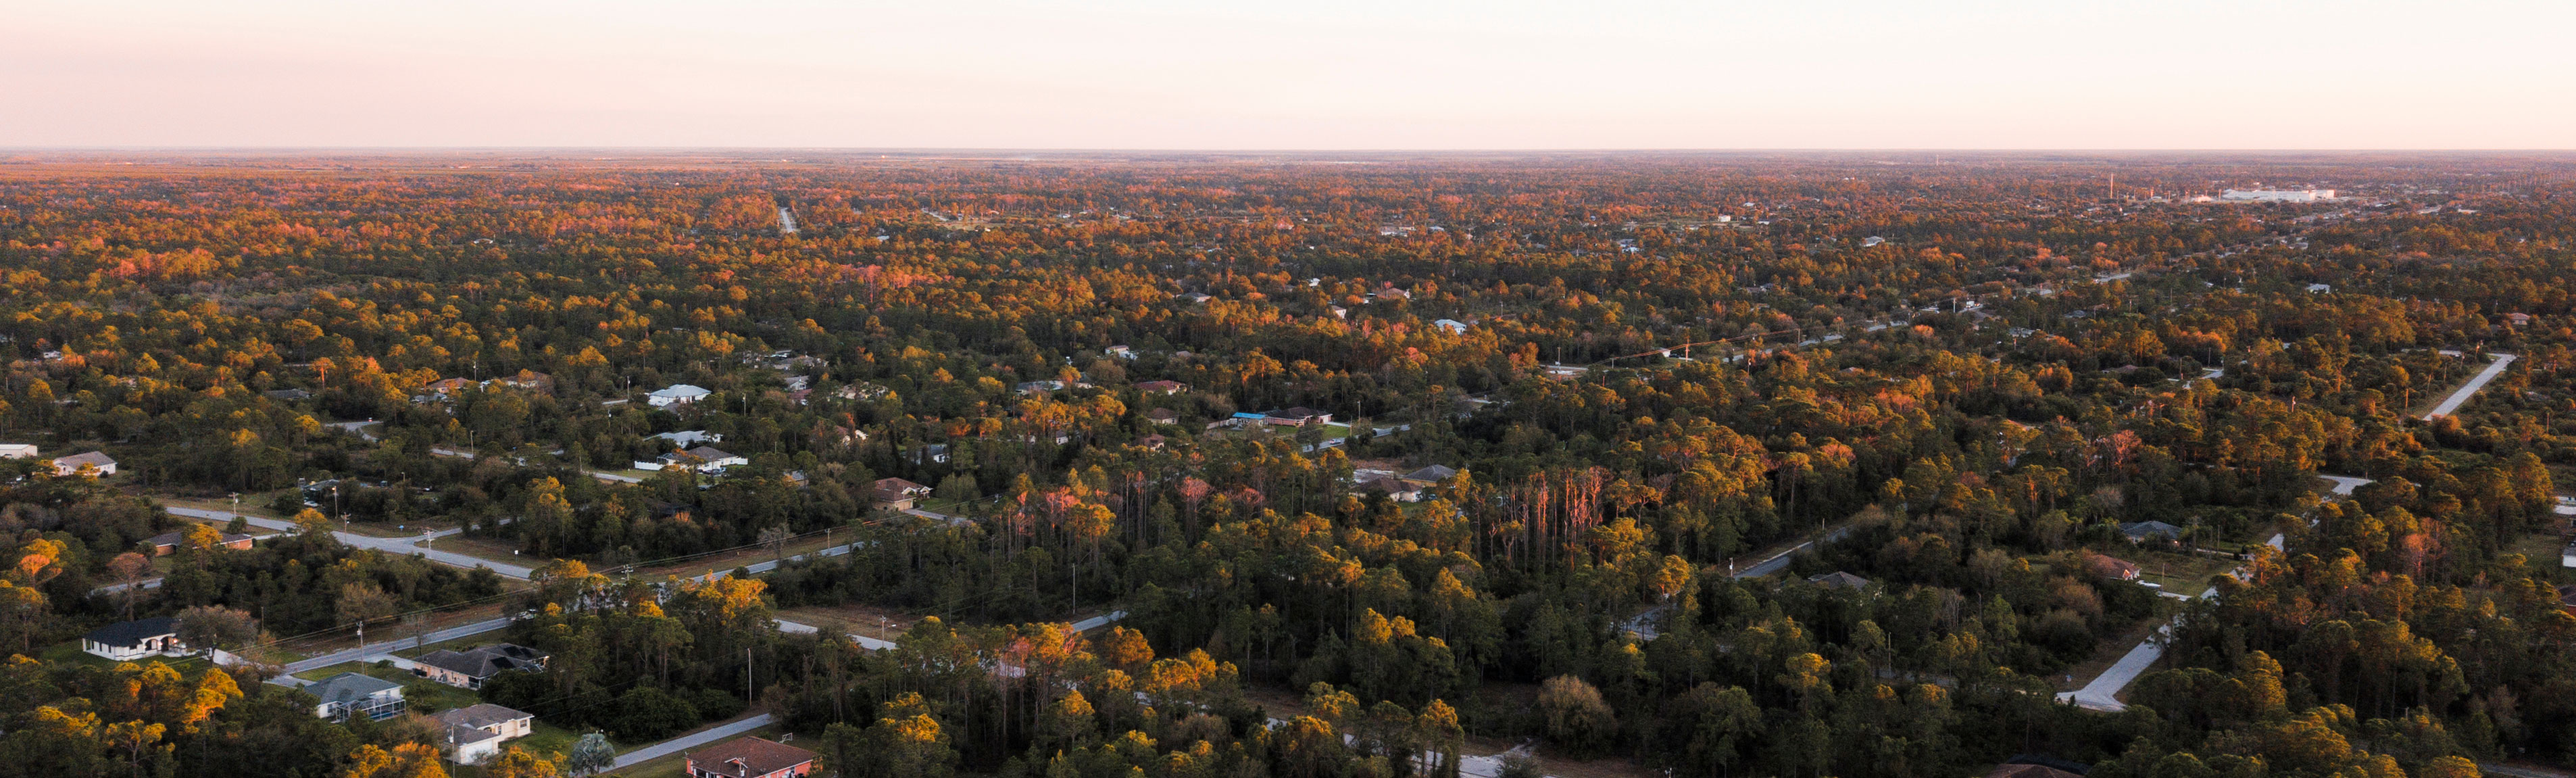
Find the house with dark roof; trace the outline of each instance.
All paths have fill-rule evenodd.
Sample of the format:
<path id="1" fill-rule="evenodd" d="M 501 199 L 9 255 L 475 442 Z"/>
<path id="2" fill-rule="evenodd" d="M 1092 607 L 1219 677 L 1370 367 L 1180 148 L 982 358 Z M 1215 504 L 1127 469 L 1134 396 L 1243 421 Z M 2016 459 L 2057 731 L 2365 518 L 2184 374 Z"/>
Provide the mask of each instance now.
<path id="1" fill-rule="evenodd" d="M 444 745 L 454 761 L 465 764 L 479 764 L 499 752 L 504 742 L 531 734 L 533 730 L 533 714 L 489 703 L 478 703 L 470 706 L 440 712 L 433 717 L 446 726 Z"/>
<path id="2" fill-rule="evenodd" d="M 266 397 L 283 401 L 295 401 L 308 399 L 312 396 L 310 392 L 297 388 L 271 390 L 261 393 Z"/>
<path id="3" fill-rule="evenodd" d="M 916 499 L 930 495 L 933 491 L 932 487 L 900 478 L 885 478 L 874 482 L 873 488 L 875 499 L 880 506 L 892 510 L 908 510 L 912 508 Z"/>
<path id="4" fill-rule="evenodd" d="M 686 753 L 686 774 L 691 778 L 797 778 L 809 774 L 815 756 L 813 752 L 757 737 L 745 737 Z"/>
<path id="5" fill-rule="evenodd" d="M 155 656 L 185 656 L 192 653 L 177 637 L 178 618 L 173 617 L 158 617 L 109 625 L 88 633 L 82 639 L 83 652 L 121 662 Z"/>
<path id="6" fill-rule="evenodd" d="M 401 685 L 355 672 L 344 672 L 302 688 L 319 699 L 314 712 L 318 717 L 336 722 L 346 722 L 357 716 L 378 721 L 401 714 L 406 708 Z"/>
<path id="7" fill-rule="evenodd" d="M 416 674 L 444 684 L 470 689 L 479 689 L 484 682 L 503 672 L 521 671 L 532 672 L 542 671 L 550 657 L 546 652 L 518 645 L 502 643 L 482 646 L 462 652 L 444 649 L 423 655 L 414 661 Z"/>
<path id="8" fill-rule="evenodd" d="M 1434 464 L 1401 476 L 1402 480 L 1414 483 L 1421 486 L 1432 486 L 1457 475 L 1460 471 L 1447 466 Z"/>
<path id="9" fill-rule="evenodd" d="M 144 542 L 153 546 L 155 556 L 166 556 L 174 553 L 185 542 L 185 531 L 175 531 L 152 537 Z M 236 550 L 250 550 L 253 545 L 254 537 L 247 534 L 219 533 L 220 539 L 218 547 Z"/>
<path id="10" fill-rule="evenodd" d="M 1158 424 L 1176 424 L 1179 418 L 1178 413 L 1169 409 L 1157 408 L 1145 411 L 1143 415 L 1150 422 Z"/>
<path id="11" fill-rule="evenodd" d="M 2009 758 L 1988 774 L 1988 778 L 2081 778 L 2090 773 L 2091 765 L 2044 755 L 2017 754 Z"/>
<path id="12" fill-rule="evenodd" d="M 1418 502 L 1421 497 L 1420 487 L 1404 480 L 1380 476 L 1367 479 L 1358 484 L 1359 493 L 1382 493 L 1392 500 L 1400 502 Z"/>
<path id="13" fill-rule="evenodd" d="M 1860 589 L 1867 587 L 1871 582 L 1866 579 L 1844 571 L 1837 571 L 1810 577 L 1809 582 L 1825 588 Z"/>
<path id="14" fill-rule="evenodd" d="M 1272 411 L 1262 415 L 1266 424 L 1284 426 L 1304 426 L 1312 424 L 1329 424 L 1332 420 L 1332 413 L 1301 406 Z"/>
<path id="15" fill-rule="evenodd" d="M 2152 540 L 2179 541 L 2183 532 L 2181 528 L 2162 521 L 2126 522 L 2118 525 L 2119 532 L 2133 542 L 2144 542 Z"/>

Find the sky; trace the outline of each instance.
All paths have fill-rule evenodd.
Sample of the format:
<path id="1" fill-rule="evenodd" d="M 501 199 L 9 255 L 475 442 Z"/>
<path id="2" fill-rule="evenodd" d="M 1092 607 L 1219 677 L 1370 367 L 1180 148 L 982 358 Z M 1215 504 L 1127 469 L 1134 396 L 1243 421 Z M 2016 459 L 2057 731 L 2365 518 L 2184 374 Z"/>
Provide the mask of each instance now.
<path id="1" fill-rule="evenodd" d="M 7 0 L 0 16 L 0 148 L 656 147 L 1275 150 L 1765 149 L 2568 149 L 2576 145 L 2576 1 L 2081 0 L 1574 2 L 1359 0 L 826 1 L 516 0 Z"/>

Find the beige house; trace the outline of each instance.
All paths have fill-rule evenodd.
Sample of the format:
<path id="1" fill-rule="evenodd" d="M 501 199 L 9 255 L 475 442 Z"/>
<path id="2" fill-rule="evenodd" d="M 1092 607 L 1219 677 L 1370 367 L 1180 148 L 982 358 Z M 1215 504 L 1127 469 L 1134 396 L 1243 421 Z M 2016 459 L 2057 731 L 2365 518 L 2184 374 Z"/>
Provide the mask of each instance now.
<path id="1" fill-rule="evenodd" d="M 506 741 L 529 735 L 533 730 L 533 714 L 489 703 L 480 703 L 466 707 L 440 712 L 433 717 L 446 725 L 445 741 L 452 758 L 458 763 L 478 764 L 498 753 Z"/>

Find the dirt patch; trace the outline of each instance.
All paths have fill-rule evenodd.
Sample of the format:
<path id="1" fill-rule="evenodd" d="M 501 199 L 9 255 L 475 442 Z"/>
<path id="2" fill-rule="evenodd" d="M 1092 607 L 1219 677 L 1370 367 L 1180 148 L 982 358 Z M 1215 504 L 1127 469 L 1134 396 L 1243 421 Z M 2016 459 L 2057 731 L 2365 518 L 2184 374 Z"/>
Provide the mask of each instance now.
<path id="1" fill-rule="evenodd" d="M 811 625 L 828 632 L 846 633 L 888 640 L 899 638 L 923 616 L 870 605 L 842 605 L 838 606 L 809 606 L 776 610 L 774 615 L 779 619 Z"/>

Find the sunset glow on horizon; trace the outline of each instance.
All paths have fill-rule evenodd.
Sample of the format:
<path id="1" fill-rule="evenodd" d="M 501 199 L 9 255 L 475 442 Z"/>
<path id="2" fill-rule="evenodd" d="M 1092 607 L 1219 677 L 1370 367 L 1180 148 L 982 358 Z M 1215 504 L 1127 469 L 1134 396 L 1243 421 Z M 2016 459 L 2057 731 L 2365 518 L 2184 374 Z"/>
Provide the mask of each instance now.
<path id="1" fill-rule="evenodd" d="M 986 0 L 952 3 L 469 2 L 396 6 L 313 2 L 192 3 L 27 1 L 0 8 L 8 112 L 0 113 L 0 147 L 772 147 L 1137 149 L 1697 149 L 1701 148 L 2538 149 L 2570 147 L 2576 49 L 2554 39 L 2576 19 L 2576 5 L 2528 2 L 2063 3 L 2014 0 L 1974 3 L 1311 3 L 1250 6 L 1143 0 L 1082 5 Z"/>

